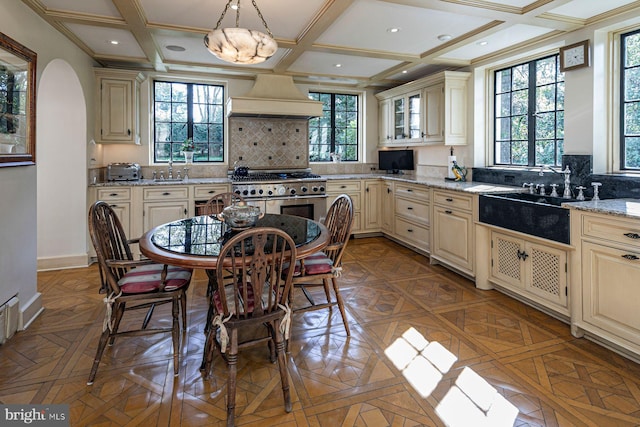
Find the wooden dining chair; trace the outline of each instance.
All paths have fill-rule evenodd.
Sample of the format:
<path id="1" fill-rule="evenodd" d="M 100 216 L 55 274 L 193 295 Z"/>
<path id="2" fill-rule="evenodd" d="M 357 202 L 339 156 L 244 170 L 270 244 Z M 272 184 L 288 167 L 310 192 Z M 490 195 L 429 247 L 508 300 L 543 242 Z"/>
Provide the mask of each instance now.
<path id="1" fill-rule="evenodd" d="M 213 196 L 203 205 L 201 211 L 203 215 L 214 215 L 222 212 L 222 210 L 226 207 L 240 202 L 244 202 L 244 200 L 240 195 L 230 192 L 225 192 Z"/>
<path id="2" fill-rule="evenodd" d="M 302 312 L 331 308 L 337 304 L 341 315 L 346 333 L 350 337 L 350 330 L 339 288 L 338 280 L 342 270 L 342 258 L 350 237 L 354 214 L 352 199 L 344 193 L 336 198 L 330 207 L 324 221 L 330 236 L 329 244 L 322 251 L 300 260 L 296 264 L 293 281 L 292 292 L 299 288 L 310 304 L 301 307 L 293 306 L 293 312 Z M 327 302 L 316 303 L 308 288 L 323 287 Z M 331 297 L 331 287 L 335 296 Z M 290 297 L 294 305 L 294 296 Z"/>
<path id="3" fill-rule="evenodd" d="M 225 268 L 217 268 L 217 287 L 209 298 L 214 315 L 206 337 L 204 355 L 204 370 L 206 377 L 210 376 L 214 352 L 219 353 L 225 359 L 228 369 L 227 396 L 227 426 L 234 426 L 238 354 L 239 349 L 267 342 L 271 350 L 272 362 L 278 361 L 286 413 L 292 409 L 289 387 L 289 380 L 286 362 L 284 340 L 288 337 L 291 314 L 288 302 L 293 274 L 292 268 L 287 274 L 283 271 L 296 260 L 296 249 L 294 241 L 286 232 L 270 227 L 257 227 L 240 232 L 224 244 L 218 259 L 218 265 Z"/>
<path id="4" fill-rule="evenodd" d="M 106 344 L 113 345 L 115 338 L 119 336 L 135 336 L 171 332 L 173 344 L 173 352 L 174 374 L 177 375 L 179 370 L 179 359 L 180 328 L 179 314 L 182 313 L 182 331 L 186 330 L 186 293 L 192 277 L 192 270 L 159 264 L 149 260 L 134 260 L 129 245 L 130 243 L 114 210 L 105 201 L 98 201 L 90 207 L 88 220 L 91 239 L 108 288 L 107 295 L 104 300 L 106 312 L 101 335 L 91 371 L 89 376 L 88 385 L 93 384 Z M 172 327 L 148 328 L 155 306 L 172 303 Z M 147 309 L 141 326 L 137 328 L 130 327 L 122 331 L 120 325 L 126 311 Z"/>

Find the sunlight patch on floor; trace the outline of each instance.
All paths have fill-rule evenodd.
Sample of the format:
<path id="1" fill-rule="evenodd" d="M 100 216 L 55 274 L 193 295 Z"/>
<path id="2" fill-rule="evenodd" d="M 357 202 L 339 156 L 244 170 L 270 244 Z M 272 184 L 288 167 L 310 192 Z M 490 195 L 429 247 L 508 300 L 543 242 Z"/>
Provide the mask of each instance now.
<path id="1" fill-rule="evenodd" d="M 518 409 L 497 392 L 495 388 L 469 367 L 465 367 L 436 408 L 436 413 L 446 425 L 455 427 L 482 426 L 493 427 L 512 426 L 518 414 Z M 385 354 L 389 359 L 423 398 L 428 397 L 457 360 L 456 356 L 438 342 L 430 342 L 414 328 L 409 328 L 404 334 L 385 349 Z"/>

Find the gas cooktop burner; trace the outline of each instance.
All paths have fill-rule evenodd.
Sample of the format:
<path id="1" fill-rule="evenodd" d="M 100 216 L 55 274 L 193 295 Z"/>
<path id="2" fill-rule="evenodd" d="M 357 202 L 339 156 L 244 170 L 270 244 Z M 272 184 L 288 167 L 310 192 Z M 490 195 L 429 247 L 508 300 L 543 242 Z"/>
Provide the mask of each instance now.
<path id="1" fill-rule="evenodd" d="M 304 172 L 294 172 L 272 173 L 273 172 L 266 173 L 262 173 L 258 172 L 254 173 L 250 173 L 247 175 L 231 175 L 231 180 L 235 182 L 264 181 L 275 181 L 291 179 L 307 179 L 320 178 L 322 176 L 308 172 Z"/>

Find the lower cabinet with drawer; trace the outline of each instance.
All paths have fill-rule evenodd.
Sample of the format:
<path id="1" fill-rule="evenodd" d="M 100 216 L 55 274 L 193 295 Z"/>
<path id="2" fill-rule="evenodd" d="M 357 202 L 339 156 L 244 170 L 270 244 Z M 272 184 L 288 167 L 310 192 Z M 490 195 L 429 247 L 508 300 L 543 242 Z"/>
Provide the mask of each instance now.
<path id="1" fill-rule="evenodd" d="M 424 252 L 429 252 L 430 230 L 430 191 L 427 186 L 407 184 L 409 183 L 395 183 L 395 198 L 394 209 L 395 213 L 394 228 L 394 235 L 397 239 L 410 245 Z"/>
<path id="2" fill-rule="evenodd" d="M 327 197 L 327 208 L 329 208 L 337 196 L 341 194 L 348 194 L 352 199 L 354 210 L 354 215 L 352 229 L 352 234 L 357 234 L 362 231 L 361 216 L 362 182 L 358 179 L 347 179 L 345 180 L 328 180 L 326 189 Z"/>
<path id="3" fill-rule="evenodd" d="M 473 211 L 474 202 L 474 196 L 460 192 L 434 189 L 432 196 L 432 226 L 431 263 L 441 262 L 453 268 L 469 277 L 474 277 L 474 257 L 475 241 Z"/>
<path id="4" fill-rule="evenodd" d="M 581 211 L 573 210 L 571 214 L 572 232 L 580 232 L 580 239 L 578 253 L 577 273 L 581 273 L 580 289 L 576 289 L 581 295 L 573 307 L 572 332 L 577 336 L 587 333 L 602 339 L 625 352 L 631 352 L 636 361 L 640 359 L 640 221 L 611 215 L 586 213 Z"/>
<path id="5" fill-rule="evenodd" d="M 226 193 L 230 191 L 230 186 L 225 184 L 216 184 L 212 185 L 198 185 L 194 186 L 193 190 L 194 198 L 194 215 L 201 215 L 201 210 L 204 205 L 211 197 L 216 196 L 220 194 Z"/>
<path id="6" fill-rule="evenodd" d="M 143 227 L 144 231 L 169 222 L 188 217 L 190 210 L 189 191 L 189 187 L 185 186 L 164 186 L 162 187 L 151 187 L 143 189 Z"/>
<path id="7" fill-rule="evenodd" d="M 122 225 L 124 231 L 129 237 L 131 230 L 131 187 L 113 187 L 111 188 L 100 188 L 96 190 L 96 196 L 94 201 L 98 201 L 98 200 L 107 202 L 114 210 Z"/>

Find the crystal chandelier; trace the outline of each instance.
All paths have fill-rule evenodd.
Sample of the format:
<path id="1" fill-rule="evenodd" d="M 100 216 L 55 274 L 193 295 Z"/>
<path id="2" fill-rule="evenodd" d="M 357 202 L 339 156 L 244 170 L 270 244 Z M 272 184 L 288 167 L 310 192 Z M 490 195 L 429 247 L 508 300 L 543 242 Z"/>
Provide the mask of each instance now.
<path id="1" fill-rule="evenodd" d="M 267 34 L 262 32 L 239 27 L 240 11 L 240 0 L 236 0 L 236 26 L 228 28 L 219 28 L 222 21 L 233 0 L 229 0 L 226 5 L 214 29 L 204 36 L 204 43 L 210 52 L 220 59 L 224 61 L 236 64 L 255 64 L 263 62 L 274 54 L 278 47 L 268 26 L 257 5 L 255 0 L 251 1 L 266 30 Z"/>

